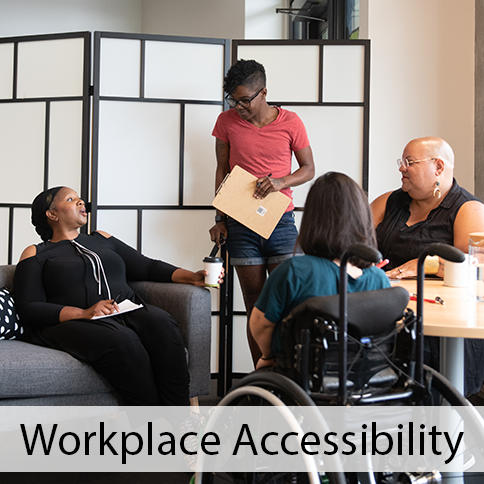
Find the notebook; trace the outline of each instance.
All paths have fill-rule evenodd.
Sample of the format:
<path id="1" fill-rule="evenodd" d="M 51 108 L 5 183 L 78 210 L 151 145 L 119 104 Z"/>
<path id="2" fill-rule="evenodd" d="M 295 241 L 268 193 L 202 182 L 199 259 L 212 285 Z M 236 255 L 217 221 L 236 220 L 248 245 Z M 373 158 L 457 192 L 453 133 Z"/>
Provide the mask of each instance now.
<path id="1" fill-rule="evenodd" d="M 211 204 L 216 208 L 252 230 L 266 239 L 269 238 L 280 219 L 291 202 L 289 197 L 279 192 L 273 192 L 263 199 L 257 199 L 253 197 L 256 187 L 257 177 L 249 173 L 239 166 L 235 166 L 231 172 L 226 176 L 217 191 L 215 198 Z"/>
<path id="2" fill-rule="evenodd" d="M 92 320 L 109 317 L 118 315 L 123 313 L 132 311 L 140 308 L 144 306 L 143 305 L 134 303 L 131 301 L 127 299 L 126 299 L 118 304 L 119 308 L 119 312 L 115 312 L 111 314 L 107 315 L 99 316 L 95 316 L 91 318 Z"/>

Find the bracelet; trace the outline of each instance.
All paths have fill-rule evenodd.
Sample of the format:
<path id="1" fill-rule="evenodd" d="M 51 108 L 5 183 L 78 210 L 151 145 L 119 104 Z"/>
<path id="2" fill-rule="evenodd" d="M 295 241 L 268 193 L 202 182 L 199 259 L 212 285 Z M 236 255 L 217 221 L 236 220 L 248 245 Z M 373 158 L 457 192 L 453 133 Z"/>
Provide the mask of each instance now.
<path id="1" fill-rule="evenodd" d="M 439 267 L 439 257 L 437 256 L 427 256 L 425 260 L 424 269 L 426 274 L 430 275 L 434 275 L 438 273 Z"/>
<path id="2" fill-rule="evenodd" d="M 270 356 L 265 358 L 261 356 L 260 359 L 265 361 L 267 360 L 271 360 L 275 358 L 275 356 L 273 355 Z"/>
<path id="3" fill-rule="evenodd" d="M 215 221 L 216 223 L 220 222 L 225 221 L 227 220 L 227 216 L 225 215 L 216 215 L 215 217 Z"/>

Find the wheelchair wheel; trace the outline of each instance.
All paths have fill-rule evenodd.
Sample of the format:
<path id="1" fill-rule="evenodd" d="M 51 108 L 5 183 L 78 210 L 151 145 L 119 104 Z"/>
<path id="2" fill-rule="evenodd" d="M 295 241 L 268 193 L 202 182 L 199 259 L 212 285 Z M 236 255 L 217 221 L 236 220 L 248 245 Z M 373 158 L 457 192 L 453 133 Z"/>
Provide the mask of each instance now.
<path id="1" fill-rule="evenodd" d="M 281 399 L 283 403 L 287 405 L 308 406 L 317 406 L 314 402 L 304 390 L 295 382 L 286 376 L 270 371 L 256 371 L 243 378 L 235 385 L 231 391 L 247 386 L 254 386 L 266 389 Z M 248 405 L 255 405 L 254 400 Z"/>
<path id="2" fill-rule="evenodd" d="M 382 484 L 414 482 L 420 478 L 425 482 L 432 482 L 433 476 L 439 475 L 438 471 L 420 474 L 398 472 L 399 466 L 393 466 L 389 461 L 388 468 L 383 472 L 328 473 L 317 477 L 310 473 L 298 473 L 236 472 L 224 475 L 216 475 L 209 473 L 201 473 L 195 484 L 218 484 L 224 482 L 232 482 L 237 484 L 254 483 L 281 484 L 297 483 L 302 484 L 319 482 L 333 484 Z M 431 397 L 423 401 L 417 401 L 412 404 L 430 406 L 449 406 L 456 407 L 456 415 L 465 425 L 466 433 L 473 435 L 468 446 L 461 451 L 462 472 L 471 471 L 473 464 L 484 461 L 484 426 L 482 418 L 471 404 L 458 392 L 446 378 L 432 368 L 424 366 L 425 381 L 430 381 Z M 310 396 L 292 380 L 280 374 L 267 371 L 253 373 L 242 379 L 222 401 L 222 405 L 258 406 L 263 405 L 309 406 L 316 406 Z M 413 405 L 409 402 L 399 402 L 405 405 Z M 459 412 L 458 408 L 469 407 Z M 471 407 L 473 411 L 467 412 Z"/>
<path id="3" fill-rule="evenodd" d="M 243 378 L 222 400 L 218 405 L 223 406 L 241 405 L 246 406 L 261 406 L 265 405 L 278 406 L 317 406 L 303 389 L 292 380 L 283 375 L 267 371 L 257 371 Z M 205 472 L 196 474 L 195 484 L 218 484 L 226 482 L 231 482 L 235 484 L 340 484 L 346 484 L 345 474 L 341 472 L 329 472 L 319 476 L 315 466 L 312 469 L 308 468 L 308 473 L 296 472 L 292 473 L 282 472 L 236 472 L 219 475 Z M 320 424 L 326 426 L 322 416 Z"/>
<path id="4" fill-rule="evenodd" d="M 457 425 L 463 424 L 465 419 L 465 428 L 466 434 L 470 434 L 470 439 L 466 440 L 466 447 L 455 457 L 460 458 L 462 464 L 458 473 L 450 473 L 449 478 L 456 479 L 459 477 L 463 479 L 462 475 L 466 472 L 471 471 L 473 466 L 484 459 L 484 426 L 482 418 L 469 401 L 461 395 L 448 379 L 431 367 L 424 365 L 424 380 L 431 379 L 430 393 L 429 397 L 422 402 L 423 405 L 430 406 L 451 406 L 456 408 L 458 417 L 461 421 L 457 421 Z M 432 472 L 424 473 L 400 473 L 402 472 L 386 473 L 388 481 L 383 478 L 383 483 L 389 482 L 394 483 L 405 484 L 413 482 L 434 482 L 440 482 L 442 476 L 437 469 Z M 471 407 L 475 411 L 458 410 L 463 407 Z M 367 481 L 363 480 L 357 484 L 362 484 Z"/>
<path id="5" fill-rule="evenodd" d="M 452 384 L 452 383 L 441 374 L 432 368 L 424 364 L 424 375 L 432 377 L 431 392 L 431 398 L 434 397 L 430 402 L 425 402 L 432 406 L 448 405 L 455 406 L 471 406 L 470 402 L 460 394 L 456 388 Z"/>

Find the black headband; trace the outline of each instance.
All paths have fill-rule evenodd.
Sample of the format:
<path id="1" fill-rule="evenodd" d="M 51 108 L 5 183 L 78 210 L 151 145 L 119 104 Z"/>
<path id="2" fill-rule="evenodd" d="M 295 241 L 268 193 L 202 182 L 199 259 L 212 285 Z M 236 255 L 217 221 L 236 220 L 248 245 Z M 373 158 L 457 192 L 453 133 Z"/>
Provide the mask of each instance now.
<path id="1" fill-rule="evenodd" d="M 32 204 L 32 212 L 31 219 L 36 231 L 45 242 L 50 239 L 52 235 L 52 228 L 50 227 L 46 213 L 50 208 L 55 197 L 62 187 L 61 185 L 44 191 L 37 195 Z"/>

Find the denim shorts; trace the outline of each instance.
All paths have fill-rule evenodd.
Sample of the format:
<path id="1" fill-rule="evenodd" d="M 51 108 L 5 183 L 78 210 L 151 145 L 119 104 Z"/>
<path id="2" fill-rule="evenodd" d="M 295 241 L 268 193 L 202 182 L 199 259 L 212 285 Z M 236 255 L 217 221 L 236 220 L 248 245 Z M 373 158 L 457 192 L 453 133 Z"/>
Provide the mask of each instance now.
<path id="1" fill-rule="evenodd" d="M 227 231 L 227 248 L 230 258 L 231 265 L 252 265 L 278 264 L 293 256 L 295 244 L 298 234 L 295 224 L 294 215 L 293 211 L 289 211 L 283 215 L 274 230 L 269 239 L 265 239 L 240 223 L 229 217 L 226 223 Z"/>

